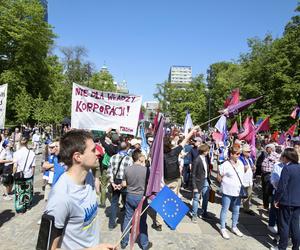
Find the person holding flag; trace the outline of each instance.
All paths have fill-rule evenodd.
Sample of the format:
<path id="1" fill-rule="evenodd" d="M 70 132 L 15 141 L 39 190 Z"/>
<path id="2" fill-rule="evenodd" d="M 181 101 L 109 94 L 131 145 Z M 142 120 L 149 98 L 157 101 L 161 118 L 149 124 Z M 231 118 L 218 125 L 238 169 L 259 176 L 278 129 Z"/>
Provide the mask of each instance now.
<path id="1" fill-rule="evenodd" d="M 133 165 L 125 168 L 124 172 L 124 176 L 122 184 L 123 187 L 127 187 L 127 193 L 125 207 L 125 216 L 124 221 L 122 227 L 122 233 L 128 231 L 124 237 L 121 242 L 121 248 L 125 249 L 128 244 L 129 240 L 129 232 L 128 227 L 135 210 L 138 206 L 144 196 L 147 179 L 149 175 L 149 169 L 145 165 L 146 158 L 140 149 L 137 149 L 132 152 Z M 139 230 L 140 233 L 139 238 L 139 245 L 141 249 L 148 249 L 153 245 L 148 239 L 148 232 L 146 220 L 148 214 L 144 212 L 140 219 Z M 143 207 L 146 207 L 147 203 L 145 199 Z"/>

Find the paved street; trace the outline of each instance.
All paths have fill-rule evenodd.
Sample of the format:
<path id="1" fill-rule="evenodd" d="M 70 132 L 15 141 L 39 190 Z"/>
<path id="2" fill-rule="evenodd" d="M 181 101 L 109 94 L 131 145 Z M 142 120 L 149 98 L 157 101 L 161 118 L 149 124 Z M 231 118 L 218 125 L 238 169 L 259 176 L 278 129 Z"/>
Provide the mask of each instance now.
<path id="1" fill-rule="evenodd" d="M 153 242 L 153 249 L 267 249 L 272 242 L 273 236 L 268 233 L 266 224 L 267 218 L 265 214 L 260 211 L 256 210 L 258 199 L 254 197 L 253 204 L 254 209 L 257 214 L 253 216 L 246 215 L 241 212 L 239 228 L 245 235 L 242 239 L 230 233 L 231 239 L 226 241 L 221 237 L 218 231 L 219 224 L 218 219 L 220 210 L 219 197 L 214 204 L 209 203 L 209 211 L 215 218 L 214 220 L 206 221 L 199 219 L 197 224 L 193 224 L 187 215 L 174 232 L 164 225 L 162 232 L 157 232 L 151 228 L 152 220 L 148 216 L 149 235 L 150 241 Z M 39 227 L 37 224 L 45 205 L 43 200 L 42 183 L 42 176 L 38 167 L 36 168 L 35 188 L 34 207 L 24 215 L 17 215 L 14 210 L 13 201 L 4 201 L 1 197 L 0 206 L 0 249 L 6 250 L 21 249 L 34 249 L 36 244 Z M 101 226 L 101 241 L 104 242 L 116 243 L 121 236 L 120 225 L 112 231 L 108 231 L 108 225 L 109 201 L 107 209 L 99 209 L 98 215 Z M 41 155 L 39 155 L 37 165 L 40 166 Z M 186 197 L 190 195 L 187 191 L 182 194 Z M 231 225 L 230 220 L 230 216 L 228 216 L 228 225 Z M 135 249 L 138 249 L 137 244 Z M 184 201 L 189 202 L 183 198 Z"/>

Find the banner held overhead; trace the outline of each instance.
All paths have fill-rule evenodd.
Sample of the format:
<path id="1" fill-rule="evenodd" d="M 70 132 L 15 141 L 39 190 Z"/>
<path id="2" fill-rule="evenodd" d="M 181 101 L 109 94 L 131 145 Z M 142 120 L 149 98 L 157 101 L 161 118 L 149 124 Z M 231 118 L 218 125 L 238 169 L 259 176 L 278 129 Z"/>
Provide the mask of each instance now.
<path id="1" fill-rule="evenodd" d="M 73 83 L 72 98 L 71 128 L 75 128 L 97 130 L 105 130 L 109 128 L 117 129 L 122 133 L 134 135 L 136 134 L 137 127 L 141 105 L 142 97 L 136 95 L 106 92 L 93 89 Z"/>

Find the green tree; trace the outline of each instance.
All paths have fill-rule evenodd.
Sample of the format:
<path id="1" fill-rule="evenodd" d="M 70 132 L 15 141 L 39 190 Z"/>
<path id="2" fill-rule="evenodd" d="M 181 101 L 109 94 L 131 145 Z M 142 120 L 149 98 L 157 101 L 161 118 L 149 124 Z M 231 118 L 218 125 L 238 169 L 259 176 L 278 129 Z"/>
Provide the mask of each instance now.
<path id="1" fill-rule="evenodd" d="M 191 83 L 187 84 L 183 87 L 179 87 L 175 85 L 168 82 L 163 83 L 157 85 L 157 92 L 154 96 L 159 102 L 161 111 L 165 113 L 169 118 L 170 116 L 171 121 L 179 124 L 183 124 L 186 114 L 187 109 L 190 112 L 192 119 L 195 124 L 199 124 L 207 119 L 207 112 L 205 90 L 205 85 L 203 75 L 198 75 L 200 76 L 195 77 Z"/>
<path id="2" fill-rule="evenodd" d="M 100 70 L 98 73 L 94 73 L 92 76 L 88 86 L 91 88 L 103 91 L 110 91 L 114 92 L 117 90 L 113 80 L 113 77 L 108 70 Z"/>
<path id="3" fill-rule="evenodd" d="M 49 91 L 49 86 L 47 80 L 48 69 L 45 60 L 49 48 L 53 41 L 54 35 L 50 26 L 43 20 L 44 10 L 38 0 L 2 0 L 0 4 L 0 84 L 8 83 L 8 100 L 7 115 L 10 120 L 14 119 L 16 114 L 13 108 L 17 94 L 25 89 L 34 98 L 40 94 L 45 98 Z"/>
<path id="4" fill-rule="evenodd" d="M 64 73 L 66 82 L 70 85 L 74 83 L 76 83 L 84 85 L 88 85 L 94 71 L 93 68 L 92 63 L 88 61 L 86 61 L 87 54 L 87 50 L 85 47 L 81 46 L 76 46 L 74 47 L 62 47 L 61 50 L 62 55 L 63 53 L 62 61 L 64 69 Z"/>
<path id="5" fill-rule="evenodd" d="M 15 98 L 15 102 L 13 107 L 16 113 L 16 122 L 21 124 L 25 124 L 29 119 L 31 115 L 33 100 L 32 98 L 25 89 L 26 88 L 22 88 Z"/>
<path id="6" fill-rule="evenodd" d="M 208 99 L 211 98 L 211 118 L 219 115 L 218 111 L 223 109 L 225 100 L 229 95 L 234 88 L 240 88 L 244 85 L 241 81 L 241 75 L 242 69 L 238 63 L 228 62 L 218 62 L 220 63 L 215 63 L 210 66 L 207 72 L 207 77 Z"/>

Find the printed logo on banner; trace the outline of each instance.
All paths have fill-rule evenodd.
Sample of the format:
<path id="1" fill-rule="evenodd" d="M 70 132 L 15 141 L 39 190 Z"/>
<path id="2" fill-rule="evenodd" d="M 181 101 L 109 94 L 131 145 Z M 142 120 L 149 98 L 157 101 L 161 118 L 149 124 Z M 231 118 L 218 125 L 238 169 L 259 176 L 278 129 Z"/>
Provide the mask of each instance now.
<path id="1" fill-rule="evenodd" d="M 105 130 L 111 127 L 119 130 L 124 133 L 135 135 L 136 133 L 138 121 L 142 98 L 141 96 L 121 94 L 117 93 L 105 92 L 92 89 L 73 83 L 72 100 L 72 106 L 71 125 L 73 128 L 77 128 L 97 130 Z"/>

